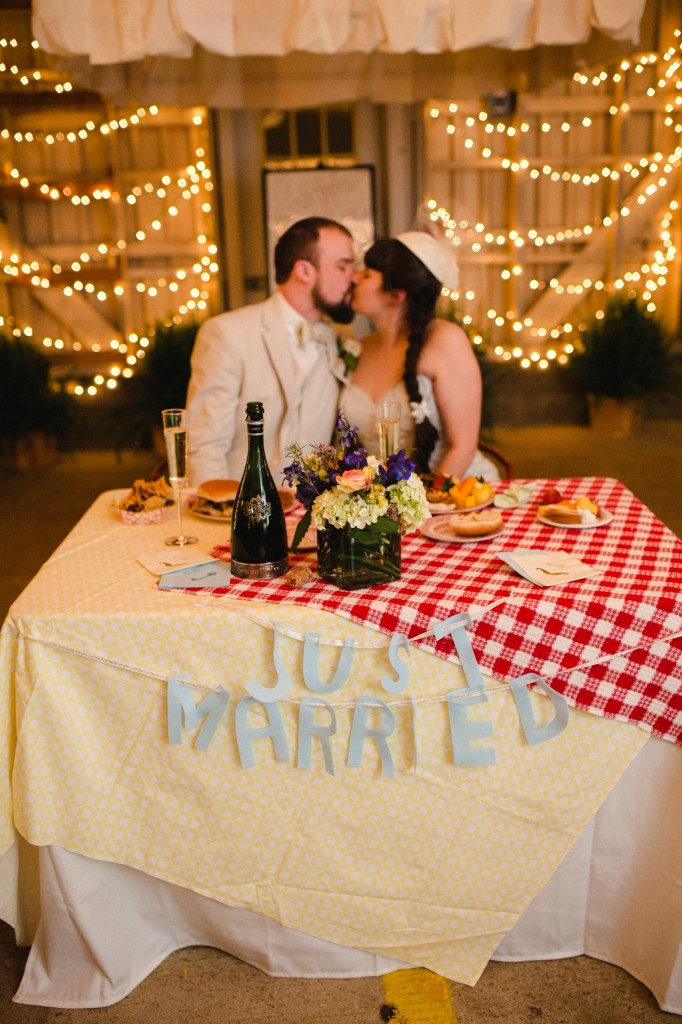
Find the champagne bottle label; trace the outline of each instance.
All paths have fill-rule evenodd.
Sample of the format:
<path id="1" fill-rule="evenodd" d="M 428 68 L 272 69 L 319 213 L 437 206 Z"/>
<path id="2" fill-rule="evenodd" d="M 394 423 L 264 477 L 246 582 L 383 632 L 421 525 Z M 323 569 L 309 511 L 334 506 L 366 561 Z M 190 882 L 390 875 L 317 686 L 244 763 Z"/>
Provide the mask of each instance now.
<path id="1" fill-rule="evenodd" d="M 269 579 L 286 574 L 289 568 L 289 564 L 288 557 L 275 562 L 255 563 L 243 563 L 233 558 L 231 561 L 231 572 L 237 577 L 243 579 Z"/>
<path id="2" fill-rule="evenodd" d="M 265 501 L 261 495 L 258 495 L 246 502 L 244 507 L 246 515 L 251 525 L 262 522 L 267 522 L 270 516 L 272 508 L 271 503 Z"/>

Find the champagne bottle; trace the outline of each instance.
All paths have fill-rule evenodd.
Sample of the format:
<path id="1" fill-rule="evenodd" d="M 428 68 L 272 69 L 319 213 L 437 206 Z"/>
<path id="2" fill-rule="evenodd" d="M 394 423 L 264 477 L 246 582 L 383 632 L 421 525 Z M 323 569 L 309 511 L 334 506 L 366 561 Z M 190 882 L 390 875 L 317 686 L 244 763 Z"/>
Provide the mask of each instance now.
<path id="1" fill-rule="evenodd" d="M 265 456 L 263 432 L 263 403 L 250 401 L 246 406 L 246 416 L 248 436 L 248 448 L 245 466 L 233 507 L 231 541 L 231 571 L 236 577 L 248 579 L 268 579 L 285 574 L 288 569 L 288 540 L 282 504 Z"/>

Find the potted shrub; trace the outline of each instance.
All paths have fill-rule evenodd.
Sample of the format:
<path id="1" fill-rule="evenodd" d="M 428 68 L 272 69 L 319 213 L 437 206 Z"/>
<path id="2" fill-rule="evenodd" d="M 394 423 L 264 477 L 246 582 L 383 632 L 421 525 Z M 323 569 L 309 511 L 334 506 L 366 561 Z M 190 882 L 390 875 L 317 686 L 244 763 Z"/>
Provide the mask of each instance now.
<path id="1" fill-rule="evenodd" d="M 568 366 L 568 375 L 587 398 L 591 424 L 598 433 L 614 437 L 628 437 L 635 428 L 643 401 L 666 391 L 670 386 L 675 373 L 675 360 L 672 350 L 672 343 L 661 319 L 649 312 L 639 298 L 615 295 L 609 301 L 602 317 L 593 317 L 581 332 L 577 350 Z"/>
<path id="2" fill-rule="evenodd" d="M 25 339 L 0 335 L 0 457 L 3 463 L 21 471 L 43 468 L 56 460 L 58 452 L 58 444 L 64 437 L 73 420 L 74 397 L 52 387 L 49 377 L 50 365 L 47 355 L 33 343 Z"/>
<path id="3" fill-rule="evenodd" d="M 196 321 L 178 324 L 160 323 L 156 325 L 150 345 L 136 373 L 127 386 L 132 394 L 131 403 L 131 422 L 136 440 L 151 440 L 155 451 L 161 457 L 165 456 L 161 419 L 161 409 L 184 407 L 191 372 L 190 359 L 199 325 Z"/>

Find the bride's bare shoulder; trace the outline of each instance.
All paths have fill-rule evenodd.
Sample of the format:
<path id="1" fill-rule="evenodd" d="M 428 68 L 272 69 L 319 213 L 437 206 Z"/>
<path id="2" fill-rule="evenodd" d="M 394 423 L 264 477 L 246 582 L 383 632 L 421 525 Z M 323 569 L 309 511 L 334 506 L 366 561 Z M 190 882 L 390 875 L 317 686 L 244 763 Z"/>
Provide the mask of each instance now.
<path id="1" fill-rule="evenodd" d="M 431 354 L 436 357 L 442 355 L 469 354 L 471 350 L 471 344 L 465 331 L 458 325 L 437 317 L 431 324 L 426 344 L 424 350 L 424 354 Z"/>
<path id="2" fill-rule="evenodd" d="M 434 318 L 430 325 L 429 334 L 429 340 L 444 338 L 447 340 L 458 339 L 469 340 L 466 334 L 461 326 L 451 321 L 440 318 Z"/>

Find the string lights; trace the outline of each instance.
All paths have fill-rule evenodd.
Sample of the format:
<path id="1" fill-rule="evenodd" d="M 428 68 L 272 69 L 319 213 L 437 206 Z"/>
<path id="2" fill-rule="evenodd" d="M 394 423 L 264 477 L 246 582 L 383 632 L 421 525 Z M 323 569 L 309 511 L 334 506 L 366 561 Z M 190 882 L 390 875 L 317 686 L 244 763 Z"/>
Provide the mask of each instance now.
<path id="1" fill-rule="evenodd" d="M 673 88 L 678 91 L 678 96 L 665 107 L 666 114 L 672 114 L 674 107 L 682 104 L 682 82 L 680 78 L 682 48 L 679 44 L 672 46 L 663 54 L 647 53 L 635 58 L 621 60 L 612 71 L 602 69 L 597 73 L 576 72 L 573 77 L 575 83 L 596 87 L 606 84 L 622 84 L 627 73 L 641 74 L 647 67 L 661 61 L 665 66 L 654 85 L 648 87 L 644 93 L 632 95 L 608 106 L 608 114 L 613 116 L 619 113 L 627 114 L 632 111 L 640 100 L 655 98 L 659 92 Z M 482 127 L 485 134 L 504 136 L 509 139 L 527 134 L 532 128 L 528 120 L 521 120 L 518 124 L 501 121 L 481 108 L 474 114 L 464 114 L 457 102 L 450 102 L 442 106 L 433 104 L 429 112 L 432 119 L 444 119 L 446 133 L 453 135 L 457 132 L 467 134 L 464 130 Z M 544 134 L 560 130 L 564 135 L 579 127 L 587 128 L 593 125 L 593 117 L 581 114 L 579 120 L 573 121 L 564 116 L 559 123 L 551 120 L 541 120 L 539 130 Z M 451 118 L 457 114 L 465 120 L 463 126 L 458 126 Z M 468 135 L 465 141 L 466 148 L 473 148 L 475 142 Z M 482 151 L 481 156 L 488 158 L 492 157 L 492 152 Z M 682 34 L 679 29 L 673 33 L 678 41 Z"/>
<path id="2" fill-rule="evenodd" d="M 472 251 L 480 252 L 485 244 L 505 248 L 512 244 L 519 249 L 529 244 L 538 248 L 568 242 L 575 242 L 590 236 L 597 227 L 611 227 L 622 216 L 628 216 L 633 205 L 626 201 L 618 208 L 613 209 L 590 224 L 565 228 L 544 234 L 531 227 L 526 231 L 498 229 L 492 230 L 481 222 L 473 224 L 464 219 L 458 221 L 443 207 L 438 205 L 436 200 L 430 199 L 427 203 L 433 221 L 438 220 L 443 224 L 448 237 L 457 237 L 459 232 L 473 233 Z M 649 158 L 642 158 L 641 166 L 647 168 L 650 173 L 661 171 L 661 177 L 647 186 L 647 191 L 636 198 L 637 205 L 643 205 L 668 183 L 667 176 L 682 162 L 682 145 L 667 157 L 658 153 Z"/>
<path id="3" fill-rule="evenodd" d="M 16 78 L 20 85 L 27 86 L 40 84 L 41 86 L 53 89 L 57 94 L 68 93 L 73 90 L 73 83 L 66 79 L 62 78 L 58 81 L 52 82 L 40 69 L 23 70 L 15 63 L 8 63 L 4 56 L 4 50 L 14 50 L 20 48 L 19 39 L 2 37 L 0 41 L 0 52 L 4 57 L 0 62 L 0 74 L 8 74 Z M 38 43 L 34 38 L 30 45 L 34 51 L 40 48 Z"/>
<path id="4" fill-rule="evenodd" d="M 495 153 L 490 146 L 480 146 L 478 152 L 478 157 L 494 166 L 519 174 L 526 173 L 533 181 L 545 177 L 552 181 L 585 186 L 601 185 L 606 180 L 617 181 L 626 174 L 635 179 L 650 168 L 650 161 L 666 159 L 659 153 L 650 158 L 644 157 L 638 163 L 625 159 L 616 167 L 605 165 L 598 171 L 593 170 L 588 173 L 575 170 L 561 170 L 542 157 L 520 157 L 515 159 Z M 682 112 L 682 98 L 681 93 L 672 104 L 666 105 L 665 125 L 672 128 L 676 134 L 682 133 L 682 123 L 675 121 L 673 114 Z M 486 130 L 498 130 L 509 139 L 519 132 L 527 132 L 530 128 L 527 122 L 522 122 L 518 130 L 513 126 L 499 122 L 496 126 L 487 123 Z M 587 155 L 573 158 L 573 165 L 593 166 L 593 158 Z M 465 149 L 471 150 L 477 144 L 471 136 L 466 136 L 463 144 Z M 455 134 L 455 125 L 448 124 L 447 128 L 448 134 Z M 431 117 L 438 116 L 438 108 L 431 108 Z M 582 124 L 592 123 L 590 118 L 583 118 Z M 564 122 L 565 130 L 570 131 L 570 122 Z M 483 112 L 478 117 L 488 117 Z M 475 119 L 468 117 L 467 123 Z M 616 111 L 608 111 L 612 115 Z M 540 130 L 545 128 L 544 122 Z"/>
<path id="5" fill-rule="evenodd" d="M 219 270 L 216 245 L 203 230 L 195 236 L 196 255 L 193 261 L 137 278 L 135 244 L 160 235 L 169 222 L 181 215 L 184 203 L 205 221 L 212 214 L 212 177 L 203 147 L 196 147 L 192 163 L 175 172 L 165 172 L 133 185 L 126 191 L 116 188 L 112 181 L 80 182 L 41 179 L 10 162 L 0 168 L 0 187 L 13 188 L 31 199 L 88 208 L 91 204 L 111 204 L 119 225 L 154 203 L 157 209 L 117 238 L 84 248 L 75 259 L 59 263 L 13 250 L 0 252 L 0 283 L 42 291 L 56 288 L 67 299 L 79 296 L 101 303 L 129 301 L 132 297 L 154 299 L 165 291 L 177 305 L 166 318 L 177 324 L 190 317 L 203 316 L 210 306 L 210 286 Z M 108 344 L 95 342 L 86 347 L 95 354 L 111 353 L 111 366 L 101 373 L 78 375 L 62 384 L 66 391 L 79 396 L 95 396 L 106 390 L 114 390 L 122 379 L 132 377 L 145 356 L 152 336 L 149 332 L 128 331 L 123 337 L 112 337 Z M 0 139 L 11 143 L 52 145 L 62 142 L 83 142 L 94 136 L 105 137 L 139 126 L 143 119 L 159 115 L 159 106 L 151 105 L 99 121 L 92 119 L 72 130 L 52 131 L 0 129 Z M 9 60 L 5 51 L 16 51 L 20 45 L 16 38 L 0 40 L 0 75 L 11 76 L 13 84 L 32 89 L 51 87 L 57 92 L 70 92 L 74 88 L 69 81 L 49 82 L 41 71 L 23 72 L 13 54 Z M 10 329 L 12 336 L 26 338 L 55 353 L 85 350 L 82 341 L 66 336 L 36 338 L 32 326 L 20 326 L 12 316 L 0 319 L 0 327 Z M 201 127 L 204 120 L 203 112 L 196 108 L 191 115 L 192 126 Z M 40 48 L 33 40 L 32 49 Z"/>
<path id="6" fill-rule="evenodd" d="M 446 237 L 495 263 L 503 262 L 497 280 L 508 289 L 514 281 L 530 294 L 527 310 L 486 308 L 474 288 L 444 294 L 458 304 L 458 311 L 465 326 L 472 328 L 476 317 L 488 322 L 487 332 L 473 331 L 473 344 L 483 344 L 484 333 L 493 338 L 490 352 L 503 361 L 517 360 L 521 366 L 545 369 L 554 363 L 566 363 L 575 349 L 574 340 L 583 325 L 579 315 L 550 327 L 536 320 L 533 307 L 541 293 L 575 297 L 576 303 L 623 289 L 639 292 L 649 311 L 656 311 L 659 291 L 665 287 L 678 254 L 673 241 L 673 218 L 679 215 L 679 201 L 671 201 L 659 220 L 657 237 L 651 238 L 649 254 L 637 258 L 628 270 L 594 276 L 594 262 L 590 266 L 590 276 L 581 271 L 578 257 L 598 231 L 602 245 L 601 263 L 611 266 L 604 253 L 618 244 L 614 237 L 620 222 L 653 202 L 660 203 L 660 191 L 674 183 L 682 160 L 682 55 L 680 29 L 675 31 L 675 44 L 662 54 L 648 53 L 596 72 L 575 72 L 574 83 L 596 89 L 612 90 L 614 97 L 604 95 L 602 115 L 627 117 L 639 112 L 655 116 L 663 114 L 660 123 L 672 133 L 669 151 L 598 158 L 604 166 L 594 168 L 595 157 L 583 154 L 560 159 L 572 162 L 573 167 L 556 167 L 557 159 L 522 154 L 521 141 L 533 129 L 541 135 L 560 130 L 564 134 L 594 125 L 594 115 L 543 118 L 540 113 L 500 121 L 484 110 L 469 112 L 456 103 L 432 104 L 427 114 L 444 125 L 447 134 L 456 138 L 465 154 L 462 166 L 477 155 L 482 163 L 514 175 L 525 174 L 529 179 L 590 187 L 602 183 L 608 212 L 594 216 L 587 222 L 545 231 L 517 226 L 501 229 L 454 216 L 436 198 L 426 201 L 430 219 L 440 224 Z M 548 259 L 565 268 L 544 280 L 531 275 L 530 264 L 538 262 L 544 249 Z M 630 194 L 618 200 L 627 183 Z M 507 295 L 509 300 L 516 292 L 517 284 Z"/>
<path id="7" fill-rule="evenodd" d="M 572 285 L 562 286 L 555 277 L 544 283 L 534 279 L 529 283 L 532 289 L 550 288 L 558 294 L 568 293 L 580 296 L 592 290 L 607 293 L 610 289 L 619 290 L 634 284 L 643 285 L 642 298 L 650 312 L 656 311 L 655 292 L 667 284 L 669 268 L 677 257 L 677 251 L 672 239 L 671 227 L 674 215 L 680 210 L 678 200 L 672 200 L 659 222 L 659 233 L 660 246 L 637 269 L 629 271 L 611 281 L 602 279 L 585 279 Z M 490 307 L 485 314 L 486 318 L 498 328 L 508 326 L 518 335 L 525 329 L 533 339 L 558 343 L 564 337 L 579 331 L 584 325 L 567 322 L 550 329 L 543 326 L 537 326 L 530 315 L 521 316 L 513 311 L 502 312 Z M 545 369 L 555 360 L 560 364 L 566 363 L 575 346 L 571 339 L 564 341 L 558 349 L 549 346 L 544 353 L 534 350 L 528 352 L 526 348 L 520 345 L 507 346 L 498 344 L 493 347 L 493 354 L 505 361 L 516 359 L 524 369 L 535 365 L 540 369 Z M 454 301 L 474 302 L 477 298 L 475 290 L 469 289 L 465 292 L 454 291 L 446 294 Z M 465 326 L 473 325 L 473 317 L 468 312 L 462 318 Z M 482 344 L 483 335 L 476 332 L 471 339 L 476 344 Z"/>
<path id="8" fill-rule="evenodd" d="M 28 263 L 18 252 L 0 253 L 0 270 L 21 284 L 30 283 L 38 287 L 47 288 L 54 284 L 61 286 L 68 297 L 78 290 L 93 294 L 96 289 L 87 276 L 89 266 L 111 257 L 117 258 L 129 247 L 125 237 L 111 242 L 101 242 L 95 249 L 82 251 L 68 269 L 76 274 L 84 269 L 86 277 L 77 276 L 66 285 L 61 284 L 65 269 L 59 265 L 33 259 Z M 152 195 L 162 199 L 168 198 L 168 189 L 177 189 L 181 193 L 164 207 L 162 216 L 175 217 L 179 212 L 175 203 L 190 201 L 203 192 L 208 196 L 202 206 L 202 213 L 210 213 L 211 205 L 208 197 L 213 189 L 211 173 L 204 160 L 204 150 L 200 148 L 195 151 L 196 163 L 184 168 L 174 180 L 169 174 L 163 174 L 160 185 L 148 182 L 133 187 L 126 197 L 128 204 L 135 207 L 139 198 Z M 209 280 L 219 269 L 214 259 L 218 247 L 206 241 L 203 235 L 199 245 L 205 246 L 205 252 L 194 265 L 176 270 L 174 275 L 182 280 L 190 273 L 198 274 L 203 282 Z M 135 231 L 135 241 L 142 241 L 150 234 L 160 232 L 165 224 L 158 214 Z M 152 294 L 160 288 L 169 287 L 171 291 L 178 289 L 164 277 L 160 277 L 148 285 L 138 282 L 135 290 Z M 117 296 L 122 296 L 128 286 L 120 281 L 113 290 Z M 108 298 L 110 293 L 99 287 L 96 296 L 101 302 Z M 109 197 L 116 200 L 119 193 L 110 192 Z"/>
<path id="9" fill-rule="evenodd" d="M 159 109 L 155 104 L 146 108 L 140 107 L 133 113 L 123 117 L 110 119 L 99 124 L 89 120 L 83 125 L 78 128 L 66 131 L 49 132 L 37 131 L 12 131 L 6 128 L 0 130 L 0 139 L 12 140 L 16 143 L 44 142 L 49 145 L 65 142 L 73 143 L 86 140 L 94 133 L 98 132 L 105 137 L 113 132 L 138 125 L 144 117 L 158 115 Z"/>

